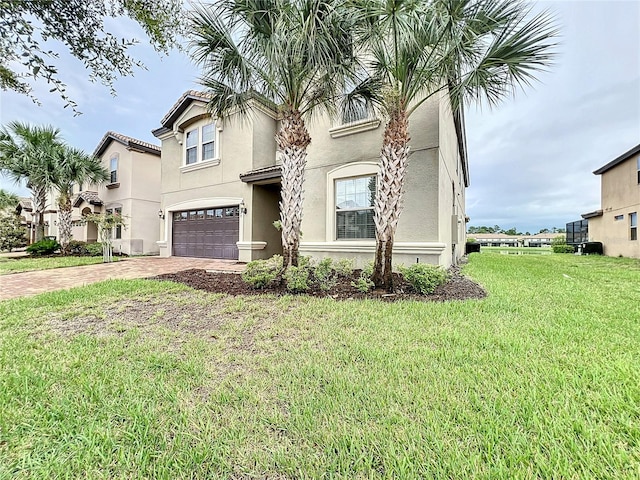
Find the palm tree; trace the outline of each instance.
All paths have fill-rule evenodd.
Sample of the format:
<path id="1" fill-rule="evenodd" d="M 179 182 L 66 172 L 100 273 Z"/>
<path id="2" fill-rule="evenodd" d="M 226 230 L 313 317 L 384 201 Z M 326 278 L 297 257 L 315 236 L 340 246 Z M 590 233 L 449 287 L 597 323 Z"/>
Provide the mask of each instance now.
<path id="1" fill-rule="evenodd" d="M 392 291 L 392 247 L 401 210 L 406 171 L 410 148 L 409 117 L 419 106 L 435 95 L 447 95 L 455 112 L 466 101 L 480 101 L 485 98 L 491 107 L 520 87 L 530 84 L 536 73 L 548 66 L 553 56 L 554 38 L 558 35 L 553 20 L 548 13 L 535 15 L 519 0 L 364 0 L 356 3 L 367 19 L 358 40 L 368 52 L 367 76 L 346 101 L 366 100 L 376 106 L 387 119 L 380 156 L 380 170 L 375 202 L 376 252 L 372 280 L 376 286 Z"/>
<path id="2" fill-rule="evenodd" d="M 0 211 L 4 209 L 17 207 L 19 201 L 19 197 L 14 194 L 4 190 L 5 189 L 0 189 Z"/>
<path id="3" fill-rule="evenodd" d="M 74 184 L 96 184 L 104 182 L 110 178 L 109 173 L 98 158 L 87 154 L 83 151 L 63 144 L 57 148 L 54 159 L 55 173 L 52 184 L 58 193 L 58 217 L 59 239 L 63 252 L 67 252 L 67 247 L 71 238 L 72 220 L 72 201 Z"/>
<path id="4" fill-rule="evenodd" d="M 277 146 L 282 155 L 282 171 L 280 213 L 282 242 L 285 268 L 297 264 L 302 216 L 306 151 L 311 141 L 305 120 L 320 108 L 332 112 L 338 94 L 342 92 L 342 81 L 353 60 L 352 44 L 350 40 L 351 20 L 341 1 L 333 0 L 221 0 L 212 8 L 197 7 L 191 19 L 192 41 L 192 57 L 202 68 L 204 73 L 201 82 L 211 96 L 209 107 L 212 113 L 220 118 L 236 110 L 246 115 L 250 103 L 258 98 L 268 102 L 277 108 L 281 117 L 280 129 L 276 136 Z"/>
<path id="5" fill-rule="evenodd" d="M 24 180 L 32 193 L 33 217 L 36 230 L 35 241 L 43 240 L 44 235 L 44 214 L 47 204 L 47 194 L 51 187 L 54 173 L 53 157 L 61 142 L 59 129 L 49 126 L 33 126 L 20 122 L 12 122 L 0 130 L 0 171 L 12 178 L 17 182 Z"/>

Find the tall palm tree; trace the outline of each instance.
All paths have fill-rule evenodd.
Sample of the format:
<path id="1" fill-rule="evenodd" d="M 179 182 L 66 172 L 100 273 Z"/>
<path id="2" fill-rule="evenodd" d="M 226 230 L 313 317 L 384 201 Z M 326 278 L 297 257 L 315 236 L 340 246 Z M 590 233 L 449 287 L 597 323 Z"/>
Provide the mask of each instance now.
<path id="1" fill-rule="evenodd" d="M 43 240 L 44 235 L 44 212 L 47 206 L 47 194 L 51 187 L 55 169 L 53 163 L 55 153 L 61 142 L 59 129 L 49 126 L 33 126 L 20 122 L 11 122 L 0 130 L 0 171 L 12 178 L 17 182 L 25 180 L 27 188 L 31 189 L 33 210 L 33 221 L 35 225 L 35 241 Z"/>
<path id="2" fill-rule="evenodd" d="M 320 108 L 332 112 L 338 94 L 342 92 L 342 81 L 353 60 L 351 36 L 352 21 L 340 0 L 220 0 L 215 6 L 196 8 L 191 20 L 192 40 L 192 58 L 204 69 L 201 82 L 211 96 L 209 107 L 214 115 L 221 117 L 235 111 L 246 114 L 250 103 L 258 97 L 271 103 L 279 110 L 281 124 L 275 139 L 282 156 L 282 171 L 280 213 L 282 242 L 285 268 L 297 264 L 302 216 L 306 151 L 311 141 L 305 120 Z"/>
<path id="3" fill-rule="evenodd" d="M 368 52 L 367 68 L 368 76 L 356 87 L 347 101 L 364 100 L 375 105 L 385 115 L 386 123 L 380 157 L 380 172 L 375 201 L 376 251 L 372 280 L 376 286 L 392 291 L 392 248 L 400 214 L 408 159 L 410 150 L 409 120 L 412 113 L 434 95 L 448 96 L 454 112 L 465 102 L 486 100 L 492 106 L 519 87 L 528 85 L 552 60 L 557 32 L 553 19 L 548 13 L 533 15 L 521 0 L 354 0 L 367 19 L 359 36 L 359 42 Z"/>
<path id="4" fill-rule="evenodd" d="M 110 176 L 109 172 L 102 164 L 99 158 L 87 154 L 82 150 L 63 144 L 57 148 L 54 156 L 55 172 L 51 183 L 58 193 L 58 218 L 59 240 L 64 253 L 66 250 L 71 237 L 72 223 L 72 201 L 74 184 L 98 184 L 108 180 Z"/>

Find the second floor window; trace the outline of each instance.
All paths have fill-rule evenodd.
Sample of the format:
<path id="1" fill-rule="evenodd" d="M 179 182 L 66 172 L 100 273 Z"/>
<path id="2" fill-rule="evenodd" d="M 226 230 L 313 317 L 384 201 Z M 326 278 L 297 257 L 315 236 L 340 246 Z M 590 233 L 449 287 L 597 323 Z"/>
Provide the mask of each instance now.
<path id="1" fill-rule="evenodd" d="M 215 157 L 215 125 L 211 124 L 202 127 L 202 160 L 204 161 L 212 159 Z"/>
<path id="2" fill-rule="evenodd" d="M 117 183 L 118 181 L 118 157 L 113 155 L 110 159 L 110 183 Z"/>
<path id="3" fill-rule="evenodd" d="M 193 129 L 195 130 L 188 131 L 186 135 L 186 164 L 188 165 L 197 162 L 198 144 L 198 129 Z"/>
<path id="4" fill-rule="evenodd" d="M 187 131 L 185 141 L 185 165 L 189 165 L 210 160 L 216 159 L 216 125 L 213 123 Z"/>
<path id="5" fill-rule="evenodd" d="M 637 183 L 640 184 L 640 155 L 638 155 L 637 160 Z"/>

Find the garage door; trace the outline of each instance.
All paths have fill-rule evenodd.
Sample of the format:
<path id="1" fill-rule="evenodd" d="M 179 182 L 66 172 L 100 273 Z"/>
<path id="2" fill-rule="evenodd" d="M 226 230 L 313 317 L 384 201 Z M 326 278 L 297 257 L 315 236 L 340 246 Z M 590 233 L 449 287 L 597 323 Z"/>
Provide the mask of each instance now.
<path id="1" fill-rule="evenodd" d="M 177 212 L 173 212 L 173 232 L 172 243 L 174 256 L 228 259 L 238 259 L 238 251 L 236 243 L 239 239 L 239 206 L 231 206 L 230 207 L 202 209 Z"/>

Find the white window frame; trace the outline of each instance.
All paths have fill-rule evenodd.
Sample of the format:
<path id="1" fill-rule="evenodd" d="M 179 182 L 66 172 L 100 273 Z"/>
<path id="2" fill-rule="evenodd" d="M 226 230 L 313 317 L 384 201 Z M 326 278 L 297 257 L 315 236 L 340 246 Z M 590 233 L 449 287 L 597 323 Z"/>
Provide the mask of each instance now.
<path id="1" fill-rule="evenodd" d="M 214 121 L 209 123 L 197 125 L 193 128 L 185 129 L 184 135 L 183 158 L 181 169 L 183 172 L 220 164 L 220 133 L 221 129 Z M 213 158 L 204 159 L 204 146 L 211 143 L 214 145 L 214 151 Z M 212 127 L 214 131 L 214 139 L 204 142 L 204 131 L 206 127 Z M 195 131 L 197 136 L 196 144 L 188 147 L 187 138 L 188 134 Z M 196 156 L 195 161 L 191 163 L 187 163 L 187 154 L 188 150 L 193 148 L 196 152 Z"/>
<path id="2" fill-rule="evenodd" d="M 336 180 L 361 177 L 376 176 L 379 174 L 379 167 L 377 162 L 355 162 L 340 166 L 332 170 L 327 173 L 326 213 L 326 242 L 337 243 L 347 243 L 351 244 L 360 243 L 369 245 L 371 244 L 375 245 L 375 239 L 343 239 L 337 240 L 336 217 Z"/>
<path id="3" fill-rule="evenodd" d="M 112 184 L 118 183 L 119 179 L 118 180 L 119 174 L 119 154 L 114 152 L 109 158 L 109 168 L 110 176 L 109 183 Z M 115 160 L 115 169 L 112 167 Z M 115 174 L 115 181 L 114 178 L 114 172 Z"/>
<path id="4" fill-rule="evenodd" d="M 376 178 L 376 189 L 377 187 L 377 175 L 373 174 L 374 175 L 366 175 L 362 176 L 338 178 L 334 180 L 334 194 L 337 198 L 334 198 L 334 206 L 335 236 L 334 241 L 350 241 L 375 240 L 375 222 L 374 224 L 373 237 L 350 237 L 338 238 L 338 213 L 370 211 L 372 215 L 375 214 L 375 209 L 373 205 L 366 207 L 338 208 L 337 201 L 338 182 L 344 182 L 353 181 L 361 179 L 365 179 L 369 180 L 372 178 Z"/>
<path id="5" fill-rule="evenodd" d="M 629 213 L 629 225 L 630 241 L 637 241 L 638 239 L 638 227 L 637 212 L 633 212 Z"/>

